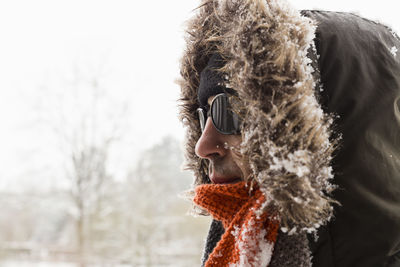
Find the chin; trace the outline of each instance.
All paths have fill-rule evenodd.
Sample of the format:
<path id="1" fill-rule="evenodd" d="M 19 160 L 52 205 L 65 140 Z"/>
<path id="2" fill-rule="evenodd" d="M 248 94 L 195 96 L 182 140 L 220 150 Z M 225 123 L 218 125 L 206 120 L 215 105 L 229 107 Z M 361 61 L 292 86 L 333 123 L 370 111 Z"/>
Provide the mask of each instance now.
<path id="1" fill-rule="evenodd" d="M 223 177 L 215 177 L 211 176 L 210 179 L 213 184 L 232 184 L 237 183 L 241 181 L 243 181 L 243 179 L 241 178 Z"/>

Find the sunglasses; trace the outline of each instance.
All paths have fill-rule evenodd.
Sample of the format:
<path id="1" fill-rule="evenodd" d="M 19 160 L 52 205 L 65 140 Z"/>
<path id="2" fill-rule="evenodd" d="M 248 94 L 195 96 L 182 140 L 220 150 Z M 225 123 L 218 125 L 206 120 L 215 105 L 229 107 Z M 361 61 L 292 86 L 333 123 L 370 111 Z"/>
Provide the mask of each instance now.
<path id="1" fill-rule="evenodd" d="M 212 102 L 208 111 L 204 108 L 198 108 L 197 111 L 199 118 L 200 126 L 203 133 L 208 116 L 211 117 L 213 125 L 220 133 L 228 135 L 235 134 L 240 134 L 240 124 L 241 122 L 238 115 L 232 111 L 228 100 L 228 96 L 224 93 L 222 93 L 215 96 Z"/>

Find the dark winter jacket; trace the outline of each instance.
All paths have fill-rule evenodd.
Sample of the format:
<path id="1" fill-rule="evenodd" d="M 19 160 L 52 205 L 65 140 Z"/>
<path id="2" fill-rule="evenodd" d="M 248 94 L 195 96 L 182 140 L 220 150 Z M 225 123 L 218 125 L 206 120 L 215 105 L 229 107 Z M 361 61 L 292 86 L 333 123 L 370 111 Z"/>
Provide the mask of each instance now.
<path id="1" fill-rule="evenodd" d="M 315 41 L 319 58 L 318 62 L 323 90 L 320 95 L 323 108 L 328 112 L 333 112 L 339 116 L 335 124 L 335 130 L 344 136 L 333 162 L 335 177 L 333 182 L 339 187 L 334 193 L 334 198 L 342 204 L 335 209 L 335 219 L 320 229 L 318 242 L 312 242 L 313 260 L 315 266 L 400 266 L 400 55 L 397 51 L 400 47 L 399 39 L 393 31 L 383 25 L 352 14 L 315 11 L 304 11 L 303 14 L 318 22 Z"/>
<path id="2" fill-rule="evenodd" d="M 198 106 L 197 93 L 201 73 L 212 54 L 219 53 L 227 63 L 218 71 L 224 74 L 225 86 L 237 90 L 239 100 L 234 108 L 243 118 L 241 151 L 252 168 L 254 179 L 272 200 L 269 206 L 279 211 L 282 227 L 270 266 L 308 266 L 304 258 L 308 251 L 300 251 L 303 246 L 311 249 L 313 266 L 400 266 L 400 56 L 397 52 L 400 42 L 395 33 L 385 26 L 351 14 L 319 11 L 303 11 L 302 15 L 279 1 L 247 0 L 205 0 L 196 17 L 189 23 L 187 51 L 183 57 L 181 71 L 182 102 L 181 117 L 187 127 L 187 166 L 195 173 L 195 184 L 208 183 L 207 162 L 196 157 L 193 147 L 201 134 L 195 112 Z M 212 250 L 224 230 L 218 222 L 212 222 L 204 257 Z M 319 237 L 316 242 L 312 233 L 307 240 L 302 236 L 317 228 Z M 297 229 L 297 235 L 288 235 L 284 228 Z M 289 161 L 293 169 L 280 163 Z M 333 194 L 330 181 L 337 186 Z M 336 145 L 336 152 L 331 156 Z"/>

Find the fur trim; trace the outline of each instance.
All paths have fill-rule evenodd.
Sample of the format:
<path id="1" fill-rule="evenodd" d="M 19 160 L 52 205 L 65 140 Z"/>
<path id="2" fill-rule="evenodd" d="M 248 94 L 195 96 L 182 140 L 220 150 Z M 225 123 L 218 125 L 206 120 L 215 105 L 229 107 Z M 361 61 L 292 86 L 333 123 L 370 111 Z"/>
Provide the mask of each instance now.
<path id="1" fill-rule="evenodd" d="M 314 72 L 307 54 L 312 47 L 316 25 L 312 20 L 302 16 L 283 1 L 273 0 L 204 0 L 197 11 L 197 15 L 188 23 L 187 40 L 187 48 L 181 62 L 181 104 L 180 117 L 186 127 L 187 132 L 186 147 L 186 167 L 194 172 L 196 185 L 210 182 L 207 175 L 207 161 L 199 159 L 195 154 L 195 145 L 201 134 L 196 113 L 198 107 L 197 96 L 197 89 L 199 85 L 199 75 L 213 53 L 218 52 L 226 61 L 226 65 L 221 69 L 227 81 L 226 86 L 237 90 L 238 98 L 233 101 L 233 107 L 243 120 L 241 153 L 249 163 L 252 170 L 252 180 L 258 184 L 269 200 L 265 208 L 274 209 L 280 214 L 282 229 L 313 230 L 330 219 L 332 212 L 331 205 L 334 201 L 328 195 L 335 188 L 328 182 L 333 176 L 330 164 L 333 145 L 329 140 L 332 117 L 323 113 L 314 93 L 318 81 L 313 77 Z"/>

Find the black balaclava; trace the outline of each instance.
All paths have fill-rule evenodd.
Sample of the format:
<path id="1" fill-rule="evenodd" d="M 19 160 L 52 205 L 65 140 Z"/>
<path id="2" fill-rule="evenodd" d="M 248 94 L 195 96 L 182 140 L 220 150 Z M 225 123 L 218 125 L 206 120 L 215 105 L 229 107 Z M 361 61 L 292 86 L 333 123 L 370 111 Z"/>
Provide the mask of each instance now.
<path id="1" fill-rule="evenodd" d="M 200 106 L 205 107 L 208 105 L 207 101 L 210 96 L 216 95 L 221 93 L 225 93 L 234 94 L 234 90 L 229 88 L 224 87 L 225 81 L 223 77 L 223 73 L 217 70 L 224 66 L 225 62 L 221 56 L 216 53 L 211 56 L 208 62 L 206 67 L 204 68 L 200 74 L 200 82 L 198 90 L 198 99 Z"/>

